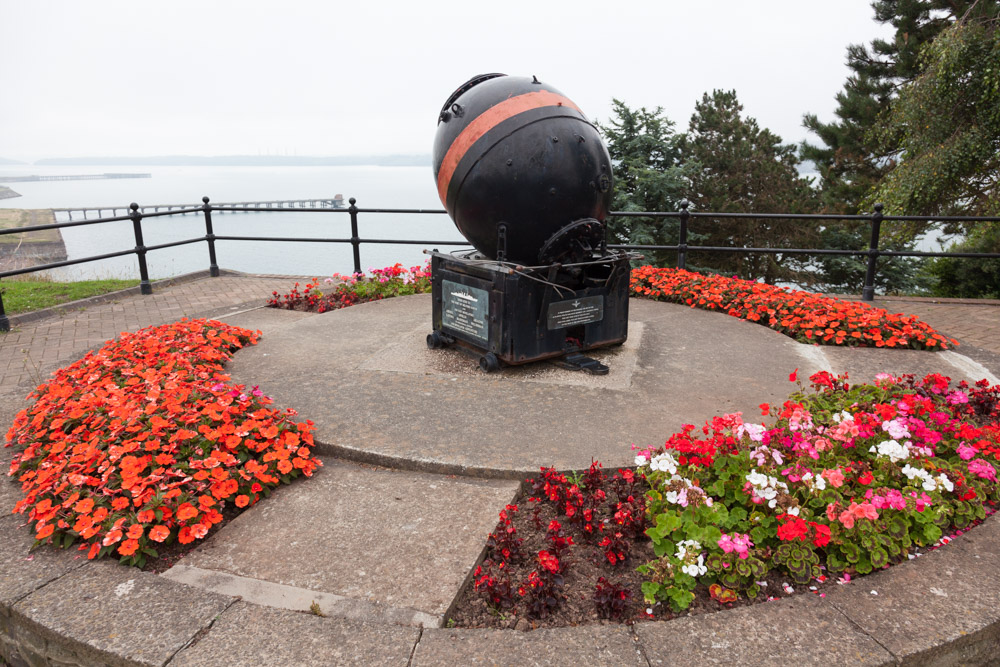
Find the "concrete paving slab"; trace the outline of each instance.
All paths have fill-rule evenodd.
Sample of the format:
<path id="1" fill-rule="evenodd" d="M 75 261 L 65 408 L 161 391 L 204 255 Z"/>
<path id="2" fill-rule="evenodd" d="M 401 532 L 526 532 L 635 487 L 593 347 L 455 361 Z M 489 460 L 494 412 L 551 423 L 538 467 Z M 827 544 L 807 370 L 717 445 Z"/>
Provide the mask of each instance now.
<path id="1" fill-rule="evenodd" d="M 939 665 L 984 664 L 995 661 L 1000 652 L 1000 613 L 997 609 L 997 601 L 1000 597 L 1000 581 L 996 576 L 1000 561 L 995 542 L 998 536 L 997 520 L 991 519 L 950 545 L 903 564 L 872 575 L 828 594 L 827 599 L 849 619 L 907 665 Z"/>
<path id="2" fill-rule="evenodd" d="M 168 663 L 170 667 L 214 667 L 221 664 L 236 666 L 279 665 L 300 666 L 339 665 L 406 666 L 420 633 L 420 629 L 358 622 L 339 618 L 326 618 L 239 602 L 224 612 L 201 639 L 179 653 Z"/>
<path id="3" fill-rule="evenodd" d="M 181 565 L 384 605 L 396 609 L 400 618 L 416 610 L 424 614 L 416 620 L 428 625 L 439 625 L 482 551 L 484 537 L 495 527 L 499 510 L 514 497 L 518 485 L 512 482 L 466 479 L 353 465 L 328 459 L 313 478 L 297 481 L 238 517 L 181 561 Z"/>
<path id="4" fill-rule="evenodd" d="M 992 381 L 996 380 L 988 369 L 958 352 L 951 351 L 933 352 L 918 350 L 885 350 L 874 348 L 862 348 L 823 346 L 815 346 L 815 350 L 829 361 L 831 372 L 838 374 L 847 372 L 852 383 L 873 382 L 876 374 L 883 372 L 888 372 L 894 375 L 913 374 L 920 379 L 929 373 L 939 373 L 949 376 L 956 382 L 963 380 L 974 382 L 985 377 Z"/>
<path id="5" fill-rule="evenodd" d="M 76 661 L 69 664 L 127 664 L 162 665 L 234 602 L 233 598 L 205 592 L 110 562 L 96 562 L 75 570 L 26 597 L 13 607 L 16 639 L 30 651 L 34 645 L 40 655 L 54 645 L 74 655 Z"/>
<path id="6" fill-rule="evenodd" d="M 760 402 L 782 402 L 795 387 L 786 378 L 797 367 L 803 376 L 832 366 L 818 347 L 803 345 L 764 327 L 721 314 L 639 299 L 630 301 L 630 328 L 636 334 L 621 349 L 604 351 L 613 372 L 605 378 L 593 378 L 542 363 L 485 374 L 478 370 L 475 359 L 454 350 L 428 351 L 423 340 L 430 327 L 430 295 L 418 295 L 360 305 L 282 326 L 256 346 L 238 354 L 229 367 L 236 382 L 258 385 L 281 406 L 293 407 L 317 424 L 321 451 L 355 460 L 426 471 L 519 479 L 545 465 L 565 470 L 586 468 L 594 457 L 609 467 L 632 464 L 630 445 L 660 445 L 686 422 L 699 425 L 716 414 L 739 411 L 755 420 Z M 881 350 L 837 351 L 831 357 L 855 375 L 893 369 L 901 362 L 954 375 L 955 369 L 934 353 Z"/>
<path id="7" fill-rule="evenodd" d="M 543 465 L 566 469 L 586 468 L 594 457 L 609 466 L 631 464 L 630 444 L 660 444 L 684 423 L 704 421 L 720 411 L 755 411 L 761 401 L 784 399 L 789 389 L 787 374 L 804 364 L 793 341 L 772 331 L 722 315 L 636 299 L 630 306 L 632 320 L 641 337 L 632 348 L 624 347 L 623 379 L 634 362 L 631 380 L 606 389 L 569 371 L 535 367 L 506 369 L 491 376 L 475 370 L 475 360 L 453 351 L 430 352 L 415 332 L 430 328 L 430 296 L 419 295 L 357 306 L 319 316 L 285 327 L 236 357 L 229 368 L 237 382 L 257 384 L 280 405 L 293 407 L 318 424 L 318 438 L 329 453 L 356 459 L 440 472 L 521 477 Z M 758 361 L 764 356 L 774 364 L 763 372 Z"/>
<path id="8" fill-rule="evenodd" d="M 315 315 L 314 313 L 302 312 L 260 306 L 237 313 L 221 315 L 215 319 L 233 325 L 255 330 L 260 330 L 266 334 L 275 328 L 288 325 Z"/>
<path id="9" fill-rule="evenodd" d="M 23 525 L 25 518 L 21 516 L 3 516 L 0 520 L 0 606 L 11 606 L 27 595 L 86 563 L 86 559 L 78 558 L 79 552 L 56 549 L 49 546 L 43 546 L 29 552 L 35 541 L 33 535 L 29 528 Z"/>
<path id="10" fill-rule="evenodd" d="M 630 322 L 628 341 L 619 346 L 589 351 L 586 355 L 610 367 L 609 373 L 603 377 L 580 372 L 570 372 L 549 362 L 542 362 L 505 368 L 502 373 L 490 377 L 495 381 L 519 381 L 603 389 L 629 390 L 635 370 L 644 326 L 642 322 Z M 475 356 L 455 348 L 431 350 L 426 347 L 427 326 L 422 325 L 359 364 L 360 370 L 451 377 L 479 378 L 482 374 Z"/>
<path id="11" fill-rule="evenodd" d="M 24 398 L 24 394 L 19 391 L 0 392 L 0 519 L 9 515 L 15 503 L 23 497 L 19 483 L 16 479 L 7 476 L 12 459 L 16 451 L 13 447 L 6 447 L 6 435 L 12 425 L 17 413 L 30 405 Z"/>
<path id="12" fill-rule="evenodd" d="M 815 596 L 800 596 L 794 598 L 711 614 L 680 618 L 665 623 L 640 623 L 634 627 L 644 654 L 652 667 L 663 665 L 672 667 L 713 664 L 738 665 L 894 665 L 893 656 L 870 637 L 861 632 L 831 606 Z"/>
<path id="13" fill-rule="evenodd" d="M 647 666 L 646 662 L 640 654 L 633 638 L 625 626 L 608 625 L 536 630 L 532 632 L 522 632 L 491 630 L 466 630 L 452 629 L 424 630 L 413 656 L 412 667 L 435 665 L 480 665 L 521 667 L 527 665 L 544 665 L 548 667 L 579 667 L 583 665 Z"/>

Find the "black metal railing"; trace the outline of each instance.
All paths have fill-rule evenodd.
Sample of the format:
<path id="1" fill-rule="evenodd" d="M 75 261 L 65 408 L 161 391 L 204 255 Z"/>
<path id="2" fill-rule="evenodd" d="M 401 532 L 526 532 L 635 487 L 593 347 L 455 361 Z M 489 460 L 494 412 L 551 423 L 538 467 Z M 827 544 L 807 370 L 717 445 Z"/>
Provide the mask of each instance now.
<path id="1" fill-rule="evenodd" d="M 257 206 L 211 205 L 208 197 L 203 197 L 202 205 L 148 213 L 141 211 L 138 204 L 131 203 L 128 215 L 30 226 L 0 230 L 0 236 L 14 234 L 123 221 L 132 221 L 135 245 L 132 249 L 8 270 L 0 272 L 0 279 L 20 275 L 133 254 L 138 258 L 141 294 L 152 294 L 146 259 L 148 252 L 204 241 L 208 247 L 210 276 L 219 276 L 216 252 L 216 241 L 345 243 L 352 246 L 354 273 L 361 273 L 360 246 L 364 244 L 385 244 L 439 246 L 470 246 L 466 241 L 419 240 L 363 238 L 360 234 L 358 214 L 422 214 L 445 215 L 446 211 L 427 209 L 366 209 L 357 207 L 355 197 L 349 200 L 350 207 L 270 208 Z M 620 218 L 637 217 L 679 220 L 678 241 L 677 245 L 632 245 L 610 244 L 608 248 L 643 251 L 677 251 L 677 268 L 686 268 L 688 252 L 707 252 L 755 253 L 801 255 L 843 255 L 867 258 L 866 274 L 861 296 L 864 301 L 873 301 L 879 257 L 931 257 L 1000 258 L 1000 253 L 967 253 L 879 250 L 881 223 L 890 221 L 999 223 L 1000 217 L 932 216 L 884 216 L 882 204 L 876 204 L 870 215 L 737 213 L 690 212 L 688 201 L 682 201 L 680 210 L 671 212 L 612 212 L 608 216 Z M 767 248 L 732 246 L 701 246 L 688 244 L 689 221 L 700 218 L 718 219 L 848 221 L 868 221 L 871 226 L 869 248 L 857 250 L 833 249 Z M 215 235 L 212 221 L 212 211 L 227 212 L 270 212 L 323 213 L 349 216 L 351 236 L 342 238 L 279 237 Z M 142 222 L 146 218 L 188 214 L 202 213 L 205 221 L 205 235 L 149 246 L 144 244 Z M 0 292 L 0 331 L 9 331 L 10 325 Z"/>

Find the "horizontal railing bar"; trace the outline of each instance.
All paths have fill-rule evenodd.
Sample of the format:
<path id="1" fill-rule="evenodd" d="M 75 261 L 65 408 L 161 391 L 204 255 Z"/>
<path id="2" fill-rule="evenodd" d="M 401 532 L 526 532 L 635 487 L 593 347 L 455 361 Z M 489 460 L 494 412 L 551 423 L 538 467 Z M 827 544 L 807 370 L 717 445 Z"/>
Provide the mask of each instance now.
<path id="1" fill-rule="evenodd" d="M 767 254 L 783 254 L 834 255 L 844 255 L 867 256 L 870 252 L 866 250 L 856 250 L 814 249 L 749 248 L 728 246 L 722 247 L 686 245 L 685 250 L 696 250 L 714 252 L 757 252 Z M 609 244 L 608 247 L 614 249 L 657 250 L 679 250 L 679 246 L 637 245 L 615 245 Z"/>
<path id="2" fill-rule="evenodd" d="M 184 214 L 189 213 L 203 213 L 203 209 L 200 207 L 196 208 L 192 208 L 163 211 L 153 212 L 139 212 L 143 219 L 151 217 L 159 217 Z"/>
<path id="3" fill-rule="evenodd" d="M 134 248 L 132 249 L 72 260 L 68 260 L 52 263 L 32 266 L 26 269 L 11 270 L 0 272 L 0 278 L 34 272 L 74 265 L 93 261 L 97 261 L 138 253 Z"/>
<path id="4" fill-rule="evenodd" d="M 206 237 L 202 236 L 189 239 L 148 246 L 144 246 L 147 252 L 154 250 L 156 250 L 184 245 L 198 242 L 207 241 Z"/>
<path id="5" fill-rule="evenodd" d="M 799 219 L 803 220 L 866 221 L 871 222 L 872 214 L 813 214 L 771 213 L 731 213 L 709 212 L 688 212 L 687 217 L 692 218 L 762 219 L 781 219 L 790 220 Z M 881 221 L 977 222 L 1000 222 L 1000 217 L 960 216 L 923 216 L 883 215 Z M 663 212 L 655 211 L 627 211 L 615 212 L 608 212 L 608 217 L 635 217 L 678 218 L 682 217 L 682 212 L 676 211 Z"/>
<path id="6" fill-rule="evenodd" d="M 296 237 L 265 237 L 243 236 L 215 235 L 215 240 L 256 241 L 301 242 L 344 243 L 352 243 L 352 238 L 343 239 L 310 238 Z M 422 240 L 390 239 L 363 239 L 358 239 L 358 243 L 418 245 L 437 245 L 472 246 L 469 242 Z"/>
<path id="7" fill-rule="evenodd" d="M 335 239 L 300 237 L 265 237 L 245 236 L 215 235 L 215 240 L 244 241 L 255 241 L 298 242 L 340 243 L 351 243 L 351 238 L 341 239 Z"/>
<path id="8" fill-rule="evenodd" d="M 212 205 L 210 211 L 235 212 L 310 212 L 333 213 L 348 213 L 350 209 L 329 207 L 327 208 L 316 207 L 304 208 L 285 208 L 263 207 L 216 206 Z M 196 209 L 200 212 L 202 209 Z"/>
<path id="9" fill-rule="evenodd" d="M 879 250 L 879 256 L 901 256 L 924 257 L 947 257 L 970 258 L 984 258 L 995 259 L 1000 258 L 1000 253 L 968 253 L 958 252 L 952 253 L 941 251 L 942 252 L 920 251 L 887 251 Z"/>
<path id="10" fill-rule="evenodd" d="M 126 221 L 132 221 L 128 215 L 121 217 L 117 217 L 65 222 L 4 229 L 0 229 L 0 235 L 36 231 L 40 231 L 50 229 L 56 229 L 96 224 L 107 222 Z"/>

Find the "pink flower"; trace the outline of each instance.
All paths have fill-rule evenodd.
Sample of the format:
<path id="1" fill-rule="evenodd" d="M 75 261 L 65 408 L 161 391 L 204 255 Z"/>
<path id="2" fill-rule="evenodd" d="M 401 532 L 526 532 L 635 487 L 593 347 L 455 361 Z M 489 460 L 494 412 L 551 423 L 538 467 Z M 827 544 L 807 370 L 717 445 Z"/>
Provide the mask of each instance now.
<path id="1" fill-rule="evenodd" d="M 835 489 L 843 486 L 845 477 L 838 467 L 835 469 L 830 469 L 824 470 L 821 474 Z"/>
<path id="2" fill-rule="evenodd" d="M 983 478 L 993 482 L 997 482 L 996 472 L 995 468 L 990 463 L 983 459 L 976 459 L 969 462 L 968 466 L 969 472 Z"/>
<path id="3" fill-rule="evenodd" d="M 946 398 L 946 402 L 951 405 L 957 405 L 964 404 L 968 403 L 968 395 L 961 391 L 957 390 L 950 394 Z"/>
<path id="4" fill-rule="evenodd" d="M 973 458 L 979 451 L 968 443 L 964 442 L 958 446 L 957 451 L 959 457 L 963 460 L 969 460 Z"/>

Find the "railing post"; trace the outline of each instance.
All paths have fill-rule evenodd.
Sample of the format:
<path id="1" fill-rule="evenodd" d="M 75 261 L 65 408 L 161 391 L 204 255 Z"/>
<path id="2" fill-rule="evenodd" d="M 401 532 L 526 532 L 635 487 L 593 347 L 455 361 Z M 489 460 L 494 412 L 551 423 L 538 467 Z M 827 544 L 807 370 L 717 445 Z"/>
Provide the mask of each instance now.
<path id="1" fill-rule="evenodd" d="M 686 269 L 687 233 L 687 225 L 690 214 L 688 210 L 689 202 L 686 198 L 680 201 L 680 224 L 677 257 L 677 268 Z"/>
<path id="2" fill-rule="evenodd" d="M 142 216 L 138 209 L 140 207 L 134 202 L 130 204 L 131 213 L 130 216 L 132 221 L 136 245 L 135 248 L 138 260 L 140 273 L 140 293 L 144 295 L 148 295 L 152 294 L 152 289 L 150 284 L 146 259 L 146 248 L 143 241 L 141 226 L 141 222 Z"/>
<path id="3" fill-rule="evenodd" d="M 0 332 L 6 332 L 10 331 L 10 322 L 8 317 L 5 312 L 2 295 L 2 287 L 0 287 Z"/>
<path id="4" fill-rule="evenodd" d="M 874 300 L 874 286 L 877 264 L 879 253 L 878 248 L 879 244 L 880 228 L 883 217 L 883 205 L 880 203 L 876 203 L 871 217 L 872 223 L 866 274 L 862 294 L 862 300 L 870 302 Z"/>
<path id="5" fill-rule="evenodd" d="M 215 237 L 212 224 L 210 200 L 208 196 L 202 197 L 206 229 L 206 239 L 208 244 L 210 264 L 210 277 L 218 277 L 220 274 L 217 263 L 215 245 Z"/>
<path id="6" fill-rule="evenodd" d="M 356 206 L 356 198 L 352 197 L 349 200 L 350 205 L 349 209 L 351 224 L 351 242 L 353 249 L 354 273 L 361 274 L 360 249 L 360 241 L 357 216 L 358 210 Z"/>

